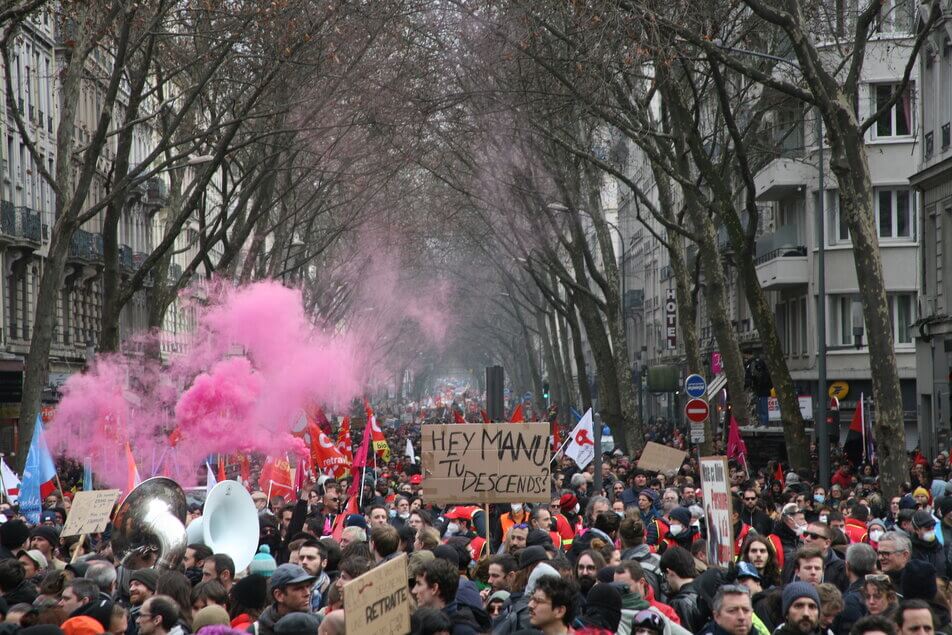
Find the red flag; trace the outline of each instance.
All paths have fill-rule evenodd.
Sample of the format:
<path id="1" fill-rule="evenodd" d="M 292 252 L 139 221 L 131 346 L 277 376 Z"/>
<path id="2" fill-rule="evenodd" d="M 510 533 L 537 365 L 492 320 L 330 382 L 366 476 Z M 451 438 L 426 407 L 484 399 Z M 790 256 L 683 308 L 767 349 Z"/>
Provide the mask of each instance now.
<path id="1" fill-rule="evenodd" d="M 365 399 L 365 409 L 367 420 L 367 425 L 370 429 L 375 453 L 380 456 L 384 463 L 390 462 L 390 449 L 385 436 L 378 424 L 374 412 L 366 399 Z"/>
<path id="2" fill-rule="evenodd" d="M 727 453 L 728 457 L 743 463 L 746 470 L 746 458 L 747 450 L 746 445 L 741 436 L 739 431 L 739 427 L 735 418 L 731 414 L 730 421 L 730 425 L 728 434 Z"/>
<path id="3" fill-rule="evenodd" d="M 314 469 L 326 474 L 330 473 L 337 479 L 342 478 L 349 469 L 350 462 L 335 446 L 328 436 L 315 425 L 310 425 L 309 429 L 311 458 Z"/>
<path id="4" fill-rule="evenodd" d="M 514 409 L 510 418 L 510 423 L 521 423 L 525 422 L 523 414 L 523 407 L 521 402 Z"/>
<path id="5" fill-rule="evenodd" d="M 552 453 L 554 454 L 558 452 L 562 445 L 561 436 L 560 430 L 558 422 L 553 420 L 551 424 L 552 432 Z"/>
<path id="6" fill-rule="evenodd" d="M 353 471 L 353 477 L 352 482 L 347 494 L 353 497 L 358 493 L 362 479 L 356 471 L 361 468 L 365 468 L 367 464 L 367 457 L 371 440 L 371 427 L 368 423 L 365 427 L 362 441 L 352 463 Z"/>
<path id="7" fill-rule="evenodd" d="M 488 414 L 486 410 L 482 409 L 480 411 L 483 423 L 487 424 L 491 423 L 491 421 Z"/>
<path id="8" fill-rule="evenodd" d="M 354 495 L 350 495 L 348 501 L 336 518 L 333 526 L 331 535 L 333 539 L 339 542 L 341 538 L 347 516 L 359 513 L 357 497 Z"/>
<path id="9" fill-rule="evenodd" d="M 781 489 L 785 489 L 785 476 L 782 468 L 782 464 L 778 462 L 774 477 L 774 479 L 781 483 Z"/>
<path id="10" fill-rule="evenodd" d="M 313 421 L 325 434 L 330 435 L 332 432 L 331 425 L 322 408 L 316 405 L 312 405 L 305 409 L 306 414 L 309 420 Z"/>
<path id="11" fill-rule="evenodd" d="M 246 455 L 241 455 L 239 459 L 240 471 L 240 478 L 243 484 L 247 486 L 250 485 L 250 461 Z"/>
<path id="12" fill-rule="evenodd" d="M 286 457 L 275 459 L 269 456 L 263 466 L 259 480 L 259 486 L 262 491 L 280 495 L 286 495 L 292 491 L 291 470 L 290 465 Z"/>
<path id="13" fill-rule="evenodd" d="M 219 453 L 218 460 L 218 474 L 217 478 L 218 482 L 222 481 L 227 480 L 224 457 Z"/>
<path id="14" fill-rule="evenodd" d="M 461 412 L 457 409 L 453 409 L 454 422 L 458 424 L 462 424 L 466 422 Z"/>
<path id="15" fill-rule="evenodd" d="M 182 438 L 182 433 L 180 428 L 176 426 L 169 435 L 168 439 L 171 447 L 175 447 Z"/>
<path id="16" fill-rule="evenodd" d="M 350 433 L 350 420 L 349 416 L 345 416 L 342 421 L 339 432 L 336 446 L 339 452 L 346 458 L 349 465 L 353 464 L 354 459 L 353 450 L 353 444 Z"/>

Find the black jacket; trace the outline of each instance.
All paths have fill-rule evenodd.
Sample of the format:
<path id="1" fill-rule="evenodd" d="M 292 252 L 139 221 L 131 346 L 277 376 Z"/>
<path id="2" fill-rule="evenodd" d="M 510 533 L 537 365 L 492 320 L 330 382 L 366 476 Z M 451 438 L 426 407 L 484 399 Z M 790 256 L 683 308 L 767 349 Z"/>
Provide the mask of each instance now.
<path id="1" fill-rule="evenodd" d="M 767 514 L 758 507 L 751 512 L 745 507 L 740 514 L 740 518 L 741 522 L 748 524 L 760 535 L 765 536 L 771 532 L 773 522 Z"/>
<path id="2" fill-rule="evenodd" d="M 928 543 L 915 535 L 910 536 L 912 546 L 911 559 L 923 561 L 932 564 L 935 569 L 937 577 L 949 578 L 949 568 L 948 559 L 945 546 L 939 544 L 938 539 Z"/>
<path id="3" fill-rule="evenodd" d="M 669 595 L 667 603 L 674 608 L 680 618 L 682 627 L 692 632 L 696 632 L 703 628 L 707 616 L 704 616 L 698 605 L 698 592 L 693 581 L 681 587 L 676 593 Z"/>
<path id="4" fill-rule="evenodd" d="M 788 561 L 791 560 L 793 555 L 799 546 L 799 538 L 796 533 L 786 526 L 782 518 L 774 522 L 773 534 L 779 537 L 783 550 L 784 562 L 785 566 Z"/>
<path id="5" fill-rule="evenodd" d="M 868 610 L 865 604 L 862 594 L 863 580 L 861 579 L 850 584 L 847 590 L 843 595 L 843 600 L 844 606 L 833 622 L 832 629 L 836 635 L 848 635 L 854 624 L 860 619 L 868 614 Z"/>

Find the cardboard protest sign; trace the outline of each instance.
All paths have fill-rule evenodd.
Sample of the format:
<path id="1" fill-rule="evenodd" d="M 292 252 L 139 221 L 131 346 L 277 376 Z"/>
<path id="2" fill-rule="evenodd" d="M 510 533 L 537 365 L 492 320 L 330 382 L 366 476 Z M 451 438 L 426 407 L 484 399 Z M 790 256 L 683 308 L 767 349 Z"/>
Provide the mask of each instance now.
<path id="1" fill-rule="evenodd" d="M 345 613 L 345 632 L 349 635 L 404 635 L 410 632 L 410 595 L 408 585 L 406 555 L 400 556 L 345 584 L 343 590 Z"/>
<path id="2" fill-rule="evenodd" d="M 734 557 L 733 525 L 731 521 L 731 498 L 727 457 L 701 457 L 700 465 L 703 507 L 708 534 L 707 554 L 709 563 L 727 567 Z"/>
<path id="3" fill-rule="evenodd" d="M 109 521 L 114 504 L 121 492 L 117 489 L 110 490 L 97 490 L 76 492 L 69 512 L 60 537 L 84 534 L 97 533 L 104 531 Z"/>
<path id="4" fill-rule="evenodd" d="M 645 446 L 642 454 L 636 465 L 642 469 L 658 472 L 677 472 L 681 467 L 687 455 L 686 452 L 672 448 L 653 442 L 648 442 Z"/>
<path id="5" fill-rule="evenodd" d="M 549 423 L 522 423 L 518 424 L 474 424 L 422 425 L 423 498 L 428 503 L 480 503 L 549 502 L 551 487 Z"/>

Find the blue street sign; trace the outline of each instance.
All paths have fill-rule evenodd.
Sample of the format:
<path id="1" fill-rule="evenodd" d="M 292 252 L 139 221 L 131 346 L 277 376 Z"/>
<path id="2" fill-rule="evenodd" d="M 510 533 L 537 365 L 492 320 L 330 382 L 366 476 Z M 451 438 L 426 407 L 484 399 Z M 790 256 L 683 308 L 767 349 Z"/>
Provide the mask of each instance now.
<path id="1" fill-rule="evenodd" d="M 523 401 L 531 401 L 532 399 L 532 393 L 530 392 L 526 392 L 523 396 Z"/>
<path id="2" fill-rule="evenodd" d="M 706 381 L 701 375 L 695 374 L 690 374 L 685 381 L 685 390 L 690 397 L 695 398 L 700 398 L 705 394 L 707 387 Z"/>

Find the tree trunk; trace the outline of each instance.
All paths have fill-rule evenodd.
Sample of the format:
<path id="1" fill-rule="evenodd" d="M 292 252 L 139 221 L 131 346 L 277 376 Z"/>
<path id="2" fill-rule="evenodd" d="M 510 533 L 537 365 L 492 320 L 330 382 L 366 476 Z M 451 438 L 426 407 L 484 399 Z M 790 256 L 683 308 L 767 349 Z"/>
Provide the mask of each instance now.
<path id="1" fill-rule="evenodd" d="M 906 480 L 908 459 L 905 449 L 904 417 L 901 388 L 894 347 L 893 324 L 889 311 L 880 249 L 874 220 L 872 186 L 864 140 L 851 111 L 840 112 L 836 126 L 829 126 L 829 136 L 832 153 L 830 164 L 840 188 L 842 211 L 849 225 L 858 284 L 863 308 L 875 405 L 874 431 L 881 486 L 884 494 L 890 496 L 898 495 L 901 483 Z"/>
<path id="2" fill-rule="evenodd" d="M 567 319 L 570 331 L 576 370 L 576 379 L 579 391 L 582 413 L 592 408 L 592 397 L 587 375 L 587 367 L 581 342 L 581 328 L 578 320 L 577 309 L 574 299 L 569 291 Z"/>

